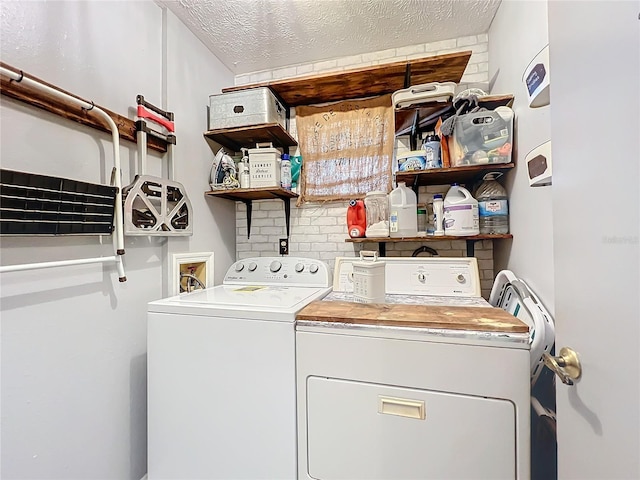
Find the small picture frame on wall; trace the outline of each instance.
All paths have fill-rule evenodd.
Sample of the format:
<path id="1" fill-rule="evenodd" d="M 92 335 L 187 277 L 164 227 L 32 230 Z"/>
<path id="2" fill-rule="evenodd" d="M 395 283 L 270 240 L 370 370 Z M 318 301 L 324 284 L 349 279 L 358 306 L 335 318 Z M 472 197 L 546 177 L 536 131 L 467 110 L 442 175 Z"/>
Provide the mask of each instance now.
<path id="1" fill-rule="evenodd" d="M 169 286 L 169 295 L 176 295 L 210 287 L 213 286 L 214 272 L 214 252 L 201 252 L 199 253 L 182 253 L 172 254 L 171 258 Z"/>

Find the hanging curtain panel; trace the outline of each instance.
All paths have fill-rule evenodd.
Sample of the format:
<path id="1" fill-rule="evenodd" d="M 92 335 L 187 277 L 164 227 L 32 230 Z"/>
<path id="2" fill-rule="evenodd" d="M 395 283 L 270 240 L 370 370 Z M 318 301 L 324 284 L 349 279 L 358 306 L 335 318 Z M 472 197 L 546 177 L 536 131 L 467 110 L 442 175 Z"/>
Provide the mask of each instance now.
<path id="1" fill-rule="evenodd" d="M 298 202 L 341 200 L 364 197 L 367 192 L 374 191 L 390 192 L 392 184 L 392 166 L 394 143 L 394 114 L 390 94 L 370 99 L 346 101 L 324 106 L 297 106 L 296 111 L 296 120 L 299 143 L 303 159 L 301 178 L 301 194 Z"/>

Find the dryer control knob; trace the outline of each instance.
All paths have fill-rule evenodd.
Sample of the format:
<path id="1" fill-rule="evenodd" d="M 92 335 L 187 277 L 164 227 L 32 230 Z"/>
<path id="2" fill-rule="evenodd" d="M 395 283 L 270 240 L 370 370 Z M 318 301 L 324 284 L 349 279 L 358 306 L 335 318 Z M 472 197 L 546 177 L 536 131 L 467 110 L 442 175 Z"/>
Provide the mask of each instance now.
<path id="1" fill-rule="evenodd" d="M 422 283 L 424 283 L 426 281 L 426 277 L 424 273 L 419 273 L 418 276 L 418 280 Z"/>
<path id="2" fill-rule="evenodd" d="M 257 268 L 257 264 L 255 262 L 251 262 L 248 267 L 248 270 L 252 272 L 256 270 Z"/>
<path id="3" fill-rule="evenodd" d="M 235 271 L 237 272 L 241 272 L 244 268 L 244 264 L 240 263 L 237 263 L 235 266 Z"/>
<path id="4" fill-rule="evenodd" d="M 304 269 L 304 265 L 301 263 L 297 263 L 295 266 L 295 270 L 297 273 L 301 273 Z"/>
<path id="5" fill-rule="evenodd" d="M 319 268 L 318 265 L 314 264 L 311 264 L 309 269 L 312 274 L 313 274 L 317 273 Z"/>
<path id="6" fill-rule="evenodd" d="M 273 261 L 270 265 L 270 271 L 274 273 L 278 272 L 281 268 L 282 266 L 281 262 L 277 261 Z"/>
<path id="7" fill-rule="evenodd" d="M 460 283 L 466 283 L 466 278 L 463 274 L 459 274 L 457 277 L 457 281 Z"/>

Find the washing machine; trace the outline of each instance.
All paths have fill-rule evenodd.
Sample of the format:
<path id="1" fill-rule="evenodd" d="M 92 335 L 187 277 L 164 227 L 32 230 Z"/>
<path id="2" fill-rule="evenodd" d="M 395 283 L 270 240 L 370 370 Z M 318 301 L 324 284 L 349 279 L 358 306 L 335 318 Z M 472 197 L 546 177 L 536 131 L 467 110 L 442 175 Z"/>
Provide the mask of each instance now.
<path id="1" fill-rule="evenodd" d="M 148 303 L 148 476 L 150 480 L 163 479 L 296 479 L 295 314 L 307 304 L 323 297 L 331 291 L 331 272 L 322 261 L 293 257 L 261 257 L 237 261 L 228 269 L 222 285 Z"/>
<path id="2" fill-rule="evenodd" d="M 298 314 L 296 330 L 298 425 L 298 478 L 322 480 L 347 479 L 529 479 L 530 439 L 531 326 L 481 298 L 476 258 L 441 258 L 435 257 L 397 258 L 385 257 L 386 304 L 358 304 L 352 302 L 351 259 L 337 258 L 334 276 L 334 291 L 321 302 L 314 302 Z"/>

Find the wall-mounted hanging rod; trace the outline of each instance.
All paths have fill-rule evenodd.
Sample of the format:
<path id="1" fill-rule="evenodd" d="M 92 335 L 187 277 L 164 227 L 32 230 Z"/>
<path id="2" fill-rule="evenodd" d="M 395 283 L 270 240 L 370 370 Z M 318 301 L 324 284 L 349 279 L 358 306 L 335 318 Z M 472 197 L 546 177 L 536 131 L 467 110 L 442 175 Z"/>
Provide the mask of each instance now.
<path id="1" fill-rule="evenodd" d="M 33 107 L 41 109 L 64 118 L 98 130 L 110 133 L 108 126 L 98 118 L 87 115 L 85 110 L 79 109 L 76 105 L 48 95 L 41 90 L 29 87 L 25 82 L 15 81 L 14 77 L 8 77 L 0 76 L 0 93 L 3 95 Z M 108 113 L 117 126 L 121 139 L 136 143 L 136 129 L 134 121 L 102 106 L 95 105 Z M 57 91 L 69 94 L 73 98 L 79 98 L 34 76 L 26 73 L 22 73 L 19 69 L 0 61 L 1 67 L 44 85 L 48 85 Z M 149 138 L 148 148 L 163 153 L 167 151 L 167 140 L 159 137 Z"/>
<path id="2" fill-rule="evenodd" d="M 13 81 L 24 84 L 58 99 L 69 103 L 99 117 L 106 122 L 111 131 L 112 135 L 114 158 L 113 180 L 117 191 L 116 195 L 114 223 L 115 223 L 114 240 L 115 257 L 105 257 L 104 262 L 115 262 L 118 270 L 120 282 L 125 282 L 126 278 L 121 256 L 125 254 L 124 245 L 121 174 L 119 150 L 119 131 L 114 121 L 107 113 L 92 102 L 90 103 L 25 76 L 22 71 L 16 72 L 0 66 L 0 73 Z M 3 267 L 0 272 L 41 268 L 47 268 L 48 263 L 36 263 Z M 93 259 L 70 260 L 70 264 L 95 263 L 103 260 Z M 63 266 L 58 262 L 47 262 L 53 266 Z"/>
<path id="3" fill-rule="evenodd" d="M 49 268 L 100 263 L 115 263 L 118 270 L 118 274 L 120 279 L 124 278 L 126 280 L 124 269 L 121 256 L 115 255 L 116 256 L 90 258 L 84 259 L 57 261 L 47 262 L 6 266 L 0 266 L 0 273 Z"/>

